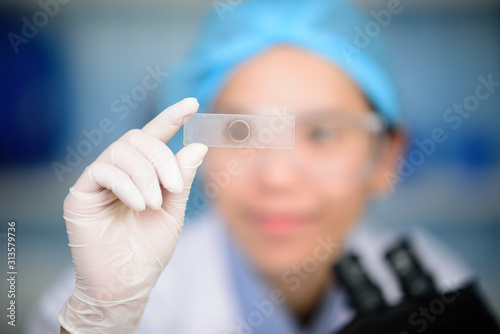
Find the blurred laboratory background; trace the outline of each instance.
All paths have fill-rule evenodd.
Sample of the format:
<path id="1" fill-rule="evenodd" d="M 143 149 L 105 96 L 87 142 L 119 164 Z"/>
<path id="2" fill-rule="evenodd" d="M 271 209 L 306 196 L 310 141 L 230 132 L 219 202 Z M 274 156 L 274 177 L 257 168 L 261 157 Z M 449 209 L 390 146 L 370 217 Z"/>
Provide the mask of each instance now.
<path id="1" fill-rule="evenodd" d="M 63 198 L 84 169 L 106 147 L 129 129 L 140 127 L 165 107 L 163 98 L 168 74 L 188 51 L 204 13 L 216 5 L 225 4 L 227 10 L 237 10 L 237 1 L 183 0 L 149 0 L 143 1 L 121 0 L 64 0 L 54 1 L 0 0 L 0 221 L 0 267 L 6 277 L 6 244 L 7 222 L 14 220 L 17 225 L 17 327 L 7 326 L 4 315 L 0 325 L 0 333 L 20 333 L 42 293 L 71 262 L 62 212 Z M 374 224 L 395 229 L 417 227 L 428 231 L 461 257 L 480 277 L 490 295 L 489 301 L 500 320 L 500 86 L 491 84 L 480 91 L 490 95 L 482 100 L 473 97 L 482 80 L 500 82 L 500 2 L 495 0 L 400 0 L 401 11 L 379 26 L 381 31 L 368 38 L 385 38 L 400 91 L 402 106 L 411 135 L 409 148 L 401 167 L 397 189 L 387 199 L 375 201 L 368 214 Z M 388 7 L 389 0 L 358 1 L 356 1 L 377 22 L 373 14 Z M 435 129 L 442 129 L 447 139 L 430 151 L 417 144 L 429 139 Z M 153 89 L 142 89 L 144 76 L 155 72 L 158 85 Z M 7 283 L 0 285 L 1 305 L 5 311 Z M 449 114 L 456 104 L 465 104 L 471 111 Z M 188 210 L 197 210 L 195 203 Z M 48 3 L 59 4 L 48 8 Z"/>

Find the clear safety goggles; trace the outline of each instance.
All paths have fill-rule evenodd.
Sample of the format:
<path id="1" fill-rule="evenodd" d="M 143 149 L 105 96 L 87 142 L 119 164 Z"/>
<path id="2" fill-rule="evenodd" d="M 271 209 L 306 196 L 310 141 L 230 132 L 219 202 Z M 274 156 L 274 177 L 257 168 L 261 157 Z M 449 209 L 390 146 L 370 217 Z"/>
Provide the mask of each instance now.
<path id="1" fill-rule="evenodd" d="M 186 123 L 184 131 L 184 143 L 201 142 L 217 149 L 218 158 L 233 160 L 243 167 L 243 173 L 264 171 L 280 163 L 280 167 L 302 173 L 310 178 L 366 176 L 376 163 L 386 140 L 387 129 L 381 117 L 376 112 L 366 112 L 360 113 L 336 111 L 302 113 L 295 116 L 291 114 L 277 114 L 271 115 L 260 112 L 259 114 L 200 114 Z"/>

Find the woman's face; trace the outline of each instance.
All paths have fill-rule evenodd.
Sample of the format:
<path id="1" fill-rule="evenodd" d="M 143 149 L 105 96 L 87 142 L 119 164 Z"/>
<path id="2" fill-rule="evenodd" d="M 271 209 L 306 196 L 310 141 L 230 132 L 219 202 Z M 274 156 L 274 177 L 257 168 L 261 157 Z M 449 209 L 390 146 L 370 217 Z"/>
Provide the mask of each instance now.
<path id="1" fill-rule="evenodd" d="M 265 273 L 275 275 L 312 261 L 321 267 L 330 266 L 340 250 L 334 244 L 340 245 L 355 222 L 359 219 L 369 195 L 374 188 L 378 190 L 384 187 L 382 174 L 393 166 L 379 161 L 380 168 L 375 168 L 368 172 L 366 168 L 373 157 L 374 140 L 367 131 L 348 122 L 339 122 L 339 119 L 358 120 L 372 114 L 371 107 L 360 90 L 348 76 L 331 63 L 305 51 L 279 45 L 249 60 L 236 69 L 216 100 L 215 111 L 233 113 L 273 113 L 286 111 L 296 116 L 295 149 L 289 150 L 227 148 L 210 148 L 204 162 L 205 181 L 210 184 L 216 206 L 227 222 L 232 233 L 256 265 Z"/>

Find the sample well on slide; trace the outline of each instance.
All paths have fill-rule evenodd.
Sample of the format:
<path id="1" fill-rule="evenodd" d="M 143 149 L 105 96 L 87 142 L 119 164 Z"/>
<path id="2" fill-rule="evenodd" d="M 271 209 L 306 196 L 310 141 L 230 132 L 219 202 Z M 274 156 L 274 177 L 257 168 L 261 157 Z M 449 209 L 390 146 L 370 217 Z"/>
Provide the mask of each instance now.
<path id="1" fill-rule="evenodd" d="M 184 125 L 184 145 L 192 143 L 201 143 L 211 147 L 232 147 L 255 148 L 294 149 L 295 133 L 295 117 L 288 115 L 265 115 L 231 114 L 197 113 L 190 117 Z"/>

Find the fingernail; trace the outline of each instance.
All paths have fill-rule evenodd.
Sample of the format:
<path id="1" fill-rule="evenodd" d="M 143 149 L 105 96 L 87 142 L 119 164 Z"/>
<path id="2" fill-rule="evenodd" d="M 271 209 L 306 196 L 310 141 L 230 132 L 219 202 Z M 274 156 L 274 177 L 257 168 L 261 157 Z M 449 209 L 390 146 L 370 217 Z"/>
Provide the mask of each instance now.
<path id="1" fill-rule="evenodd" d="M 194 98 L 186 98 L 172 106 L 168 116 L 169 119 L 172 123 L 180 125 L 183 124 L 186 118 L 192 116 L 197 110 L 199 106 L 198 101 Z M 193 104 L 192 107 L 186 110 L 186 108 L 189 104 Z"/>
<path id="2" fill-rule="evenodd" d="M 184 188 L 184 184 L 181 173 L 180 173 L 176 158 L 174 158 L 169 161 L 169 184 L 172 192 L 178 193 L 182 192 L 183 188 Z"/>
<path id="3" fill-rule="evenodd" d="M 152 209 L 157 210 L 161 208 L 162 203 L 162 199 L 155 199 L 151 205 Z"/>
<path id="4" fill-rule="evenodd" d="M 157 210 L 161 207 L 162 203 L 162 195 L 159 186 L 155 186 L 152 188 L 151 197 L 151 202 L 150 204 L 153 209 Z"/>
<path id="5" fill-rule="evenodd" d="M 131 205 L 135 207 L 133 209 L 136 211 L 141 211 L 145 210 L 146 206 L 145 200 L 144 199 L 140 193 L 133 192 Z"/>
<path id="6" fill-rule="evenodd" d="M 180 193 L 183 191 L 184 187 L 184 183 L 181 176 L 179 174 L 179 177 L 175 177 L 172 181 L 171 187 L 172 189 L 170 190 L 174 193 Z"/>
<path id="7" fill-rule="evenodd" d="M 179 106 L 183 106 L 186 105 L 190 103 L 192 103 L 196 105 L 200 105 L 199 104 L 196 98 L 192 97 L 187 97 L 189 98 L 185 98 L 176 104 Z"/>

